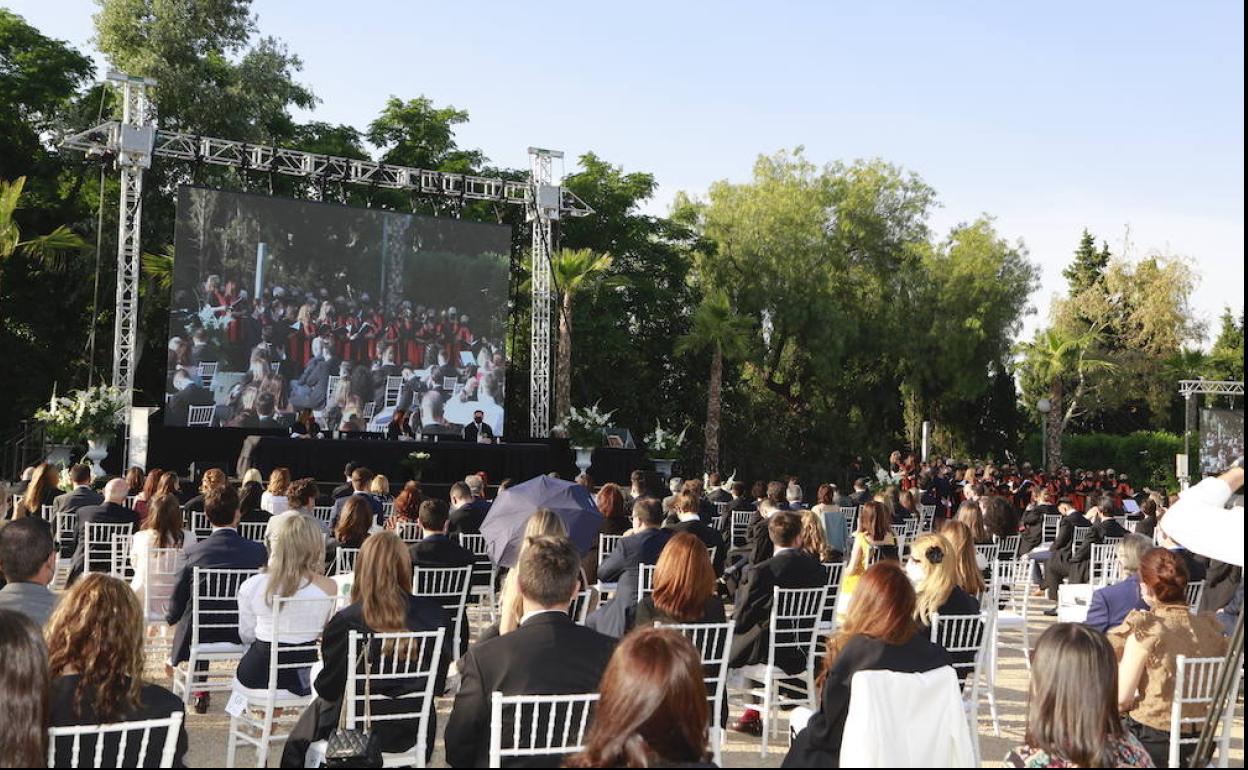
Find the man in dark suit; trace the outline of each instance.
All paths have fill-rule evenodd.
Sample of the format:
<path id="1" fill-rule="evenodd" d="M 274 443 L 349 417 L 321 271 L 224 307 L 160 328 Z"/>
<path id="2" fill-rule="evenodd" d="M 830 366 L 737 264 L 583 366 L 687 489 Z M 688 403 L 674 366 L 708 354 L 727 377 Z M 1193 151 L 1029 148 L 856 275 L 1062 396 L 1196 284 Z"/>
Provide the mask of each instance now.
<path id="1" fill-rule="evenodd" d="M 189 407 L 194 406 L 207 406 L 215 403 L 212 391 L 203 386 L 198 376 L 193 376 L 184 368 L 179 367 L 176 371 L 173 378 L 173 385 L 175 392 L 170 398 L 166 406 L 165 424 L 172 426 L 186 426 L 189 419 Z"/>
<path id="2" fill-rule="evenodd" d="M 87 524 L 129 524 L 131 533 L 137 529 L 138 519 L 136 512 L 124 505 L 129 486 L 123 478 L 113 478 L 105 487 L 103 504 L 79 508 L 74 532 L 75 544 L 68 580 L 71 585 L 85 571 L 87 555 Z M 97 571 L 107 567 L 101 560 L 107 561 L 105 554 L 111 553 L 107 546 L 101 546 L 92 555 L 92 567 Z"/>
<path id="3" fill-rule="evenodd" d="M 733 614 L 734 638 L 729 661 L 729 668 L 738 668 L 766 662 L 771 634 L 770 623 L 774 588 L 791 589 L 826 587 L 827 577 L 823 567 L 817 559 L 801 551 L 801 518 L 792 512 L 778 511 L 767 518 L 769 535 L 774 547 L 774 556 L 752 566 L 737 593 Z M 795 674 L 804 670 L 807 662 L 801 652 L 791 649 L 777 650 L 776 665 L 787 673 Z M 748 709 L 732 728 L 738 731 L 761 736 L 761 720 L 756 710 Z"/>
<path id="4" fill-rule="evenodd" d="M 267 563 L 267 554 L 263 545 L 242 537 L 236 531 L 241 515 L 238 493 L 231 484 L 210 491 L 205 495 L 204 512 L 213 530 L 208 537 L 184 548 L 184 565 L 178 572 L 174 588 L 167 607 L 166 623 L 177 626 L 172 643 L 170 663 L 175 666 L 189 660 L 192 619 L 191 611 L 194 568 L 257 570 Z M 230 628 L 202 629 L 200 641 L 240 643 L 236 623 Z M 197 713 L 205 713 L 210 702 L 207 693 L 195 693 L 194 706 Z M 222 624 L 221 613 L 216 611 L 212 621 L 213 625 Z"/>
<path id="5" fill-rule="evenodd" d="M 675 505 L 675 521 L 669 520 L 665 527 L 673 533 L 687 532 L 696 536 L 709 548 L 715 548 L 713 564 L 717 577 L 723 574 L 723 567 L 727 554 L 727 549 L 723 535 L 717 530 L 702 521 L 697 511 L 698 501 L 691 492 L 686 491 L 678 495 Z"/>
<path id="6" fill-rule="evenodd" d="M 72 490 L 56 497 L 53 502 L 52 514 L 65 513 L 75 513 L 81 508 L 88 506 L 98 506 L 104 502 L 102 494 L 90 488 L 91 470 L 89 466 L 82 464 L 74 464 L 69 470 L 70 481 L 75 485 Z"/>
<path id="7" fill-rule="evenodd" d="M 1091 598 L 1084 624 L 1102 632 L 1119 626 L 1131 610 L 1148 610 L 1148 605 L 1142 600 L 1138 573 L 1139 563 L 1143 556 L 1154 547 L 1151 539 L 1142 535 L 1128 534 L 1118 547 L 1118 559 L 1125 577 L 1121 581 L 1096 590 Z"/>
<path id="8" fill-rule="evenodd" d="M 450 531 L 460 534 L 478 534 L 490 507 L 488 502 L 482 497 L 476 496 L 467 482 L 457 482 L 451 486 L 450 494 L 451 510 L 449 515 Z M 479 481 L 481 477 L 475 477 Z"/>
<path id="9" fill-rule="evenodd" d="M 481 409 L 473 412 L 473 421 L 463 427 L 462 438 L 467 441 L 491 443 L 495 437 L 491 428 L 488 423 L 484 422 L 484 413 Z"/>
<path id="10" fill-rule="evenodd" d="M 448 534 L 449 523 L 447 502 L 437 499 L 427 499 L 422 502 L 419 509 L 419 520 L 423 533 L 422 539 L 410 547 L 410 553 L 413 566 L 436 567 L 460 567 L 473 565 L 475 561 L 475 555 L 451 539 Z"/>
<path id="11" fill-rule="evenodd" d="M 334 500 L 331 522 L 332 526 L 336 526 L 343 508 L 350 497 L 355 496 L 360 496 L 365 498 L 373 512 L 376 522 L 380 526 L 384 524 L 384 508 L 381 499 L 368 491 L 374 475 L 369 469 L 358 465 L 351 473 L 350 480 L 352 491 L 349 495 L 338 497 Z"/>
<path id="12" fill-rule="evenodd" d="M 1045 581 L 1050 599 L 1056 601 L 1058 597 L 1058 588 L 1064 580 L 1068 579 L 1073 583 L 1083 582 L 1081 576 L 1086 579 L 1087 569 L 1086 554 L 1084 562 L 1076 561 L 1073 547 L 1076 530 L 1083 529 L 1086 535 L 1092 524 L 1083 513 L 1072 507 L 1059 524 L 1057 535 L 1050 547 L 1050 556 L 1045 571 Z M 1045 611 L 1045 615 L 1056 616 L 1056 606 Z"/>
<path id="13" fill-rule="evenodd" d="M 255 402 L 257 417 L 257 427 L 261 429 L 282 429 L 286 427 L 276 416 L 276 406 L 275 399 L 272 393 L 265 392 L 258 395 Z"/>
<path id="14" fill-rule="evenodd" d="M 511 696 L 595 693 L 614 648 L 615 640 L 574 623 L 566 610 L 579 589 L 580 556 L 572 542 L 560 537 L 542 537 L 528 545 L 518 567 L 518 586 L 523 602 L 523 616 L 519 628 L 507 634 L 477 643 L 460 661 L 461 681 L 444 735 L 447 762 L 453 767 L 485 767 L 488 763 L 492 692 Z M 532 757 L 508 766 L 550 767 L 558 764 L 562 757 Z M 520 733 L 528 736 L 531 725 L 521 724 Z M 505 724 L 503 734 L 510 737 L 513 727 Z M 545 734 L 545 725 L 538 725 L 538 734 Z"/>
<path id="15" fill-rule="evenodd" d="M 1103 496 L 1089 512 L 1088 518 L 1091 523 L 1092 528 L 1079 551 L 1073 554 L 1073 561 L 1087 565 L 1077 581 L 1072 578 L 1072 582 L 1086 582 L 1090 576 L 1090 570 L 1092 546 L 1096 544 L 1102 544 L 1109 538 L 1123 539 L 1129 534 L 1112 515 L 1113 500 L 1107 496 Z"/>
<path id="16" fill-rule="evenodd" d="M 327 402 L 329 377 L 339 370 L 334 356 L 332 344 L 323 344 L 320 356 L 310 360 L 297 380 L 291 383 L 289 403 L 294 410 L 306 409 L 319 410 L 324 408 Z"/>
<path id="17" fill-rule="evenodd" d="M 719 472 L 709 473 L 707 479 L 707 489 L 706 496 L 707 500 L 713 504 L 719 503 L 730 502 L 733 500 L 733 496 L 729 492 L 722 488 L 722 481 Z"/>
<path id="18" fill-rule="evenodd" d="M 336 487 L 332 490 L 331 497 L 335 501 L 341 498 L 348 496 L 354 492 L 354 487 L 352 483 L 352 475 L 357 468 L 362 466 L 359 462 L 349 461 L 344 468 L 344 483 Z"/>
<path id="19" fill-rule="evenodd" d="M 623 637 L 631 622 L 631 613 L 637 603 L 640 565 L 656 565 L 663 548 L 674 533 L 662 527 L 664 519 L 661 503 L 653 498 L 644 498 L 633 505 L 633 529 L 619 541 L 616 548 L 598 567 L 599 581 L 616 584 L 616 589 L 610 601 L 590 615 L 585 622 L 588 627 L 615 638 Z"/>
<path id="20" fill-rule="evenodd" d="M 872 500 L 872 496 L 867 486 L 867 482 L 865 478 L 859 478 L 854 481 L 854 491 L 851 497 L 852 506 L 860 506 Z"/>

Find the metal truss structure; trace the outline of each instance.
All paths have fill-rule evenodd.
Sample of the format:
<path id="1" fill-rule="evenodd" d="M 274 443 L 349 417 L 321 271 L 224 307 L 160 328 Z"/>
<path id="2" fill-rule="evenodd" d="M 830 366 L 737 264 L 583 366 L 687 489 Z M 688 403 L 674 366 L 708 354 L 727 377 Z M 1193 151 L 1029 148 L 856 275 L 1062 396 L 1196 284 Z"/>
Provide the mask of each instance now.
<path id="1" fill-rule="evenodd" d="M 1185 419 L 1184 442 L 1184 454 L 1186 463 L 1190 463 L 1190 440 L 1192 429 L 1193 397 L 1203 395 L 1245 396 L 1244 381 L 1221 381 L 1198 379 L 1196 380 L 1181 380 L 1179 384 L 1179 393 L 1185 400 L 1184 415 Z M 1182 488 L 1186 489 L 1190 482 L 1191 475 L 1190 464 L 1186 473 L 1180 474 L 1178 479 Z"/>
<path id="2" fill-rule="evenodd" d="M 531 176 L 527 182 L 440 172 L 157 129 L 155 110 L 146 92 L 156 81 L 111 71 L 107 79 L 120 87 L 122 117 L 68 137 L 61 147 L 83 151 L 90 157 L 115 160 L 121 183 L 112 383 L 133 399 L 137 342 L 143 172 L 158 157 L 317 180 L 412 191 L 420 194 L 525 206 L 532 229 L 532 324 L 530 362 L 530 435 L 544 437 L 550 430 L 551 366 L 551 306 L 554 294 L 549 262 L 555 241 L 553 222 L 564 216 L 581 217 L 594 213 L 577 195 L 559 186 L 552 173 L 553 161 L 562 158 L 561 152 L 529 147 Z"/>

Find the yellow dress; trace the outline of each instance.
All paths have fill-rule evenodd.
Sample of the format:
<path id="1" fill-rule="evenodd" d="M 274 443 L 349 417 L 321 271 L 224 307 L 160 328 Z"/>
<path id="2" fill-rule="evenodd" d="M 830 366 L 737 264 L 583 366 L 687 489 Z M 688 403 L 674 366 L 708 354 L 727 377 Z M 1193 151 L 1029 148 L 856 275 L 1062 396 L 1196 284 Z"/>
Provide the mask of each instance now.
<path id="1" fill-rule="evenodd" d="M 838 620 L 843 619 L 854 591 L 860 578 L 867 568 L 871 549 L 875 544 L 870 541 L 865 532 L 854 532 L 851 554 L 848 558 L 852 558 L 852 563 L 847 563 L 843 575 L 837 602 L 837 614 Z M 895 545 L 896 541 L 894 536 L 890 532 L 885 539 L 883 545 Z M 856 557 L 851 556 L 856 552 Z"/>

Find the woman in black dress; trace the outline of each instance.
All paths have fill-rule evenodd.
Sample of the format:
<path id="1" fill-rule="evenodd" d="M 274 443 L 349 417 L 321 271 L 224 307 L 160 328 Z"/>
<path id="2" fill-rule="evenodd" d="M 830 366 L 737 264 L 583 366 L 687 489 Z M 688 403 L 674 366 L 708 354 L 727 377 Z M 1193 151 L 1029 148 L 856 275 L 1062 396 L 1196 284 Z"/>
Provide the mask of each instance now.
<path id="1" fill-rule="evenodd" d="M 906 673 L 926 672 L 952 664 L 949 654 L 918 633 L 913 618 L 916 602 L 915 592 L 902 569 L 895 562 L 881 561 L 870 567 L 860 580 L 845 621 L 829 643 L 820 680 L 821 692 L 820 708 L 794 740 L 782 766 L 798 768 L 839 767 L 842 736 L 849 708 L 853 675 L 859 671 L 878 670 Z"/>
<path id="2" fill-rule="evenodd" d="M 678 624 L 691 623 L 725 623 L 725 613 L 723 603 L 716 594 L 716 578 L 706 545 L 695 534 L 684 532 L 673 536 L 664 547 L 657 562 L 653 578 L 653 591 L 639 602 L 634 609 L 634 626 L 643 626 L 658 623 Z"/>

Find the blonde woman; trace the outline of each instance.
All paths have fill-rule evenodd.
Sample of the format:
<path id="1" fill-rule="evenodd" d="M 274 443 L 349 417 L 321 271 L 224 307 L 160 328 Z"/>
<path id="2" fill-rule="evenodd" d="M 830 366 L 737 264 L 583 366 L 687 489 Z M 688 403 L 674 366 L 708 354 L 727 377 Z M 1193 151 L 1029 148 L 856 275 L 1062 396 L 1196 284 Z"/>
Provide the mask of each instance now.
<path id="1" fill-rule="evenodd" d="M 974 615 L 980 612 L 980 602 L 959 585 L 952 555 L 954 549 L 943 535 L 929 533 L 918 536 L 912 544 L 905 570 L 916 590 L 917 598 L 914 616 L 924 635 L 929 635 L 933 615 Z"/>
<path id="2" fill-rule="evenodd" d="M 250 645 L 237 666 L 235 687 L 266 691 L 268 687 L 270 647 L 275 637 L 273 607 L 275 598 L 294 598 L 323 599 L 327 601 L 294 604 L 282 617 L 287 630 L 283 630 L 281 642 L 292 644 L 306 644 L 317 639 L 336 606 L 337 585 L 324 575 L 324 539 L 319 525 L 309 517 L 295 516 L 274 530 L 269 546 L 270 552 L 268 563 L 262 572 L 246 580 L 238 589 L 239 635 L 242 642 Z M 286 668 L 280 671 L 277 688 L 302 697 L 309 694 L 305 669 Z M 313 658 L 306 661 L 311 666 Z"/>
<path id="3" fill-rule="evenodd" d="M 272 515 L 276 515 L 285 512 L 289 506 L 286 491 L 291 481 L 291 475 L 288 468 L 281 467 L 273 470 L 270 475 L 267 489 L 261 497 L 261 508 Z"/>
<path id="4" fill-rule="evenodd" d="M 829 545 L 825 534 L 823 521 L 821 515 L 811 510 L 801 511 L 802 531 L 801 529 L 802 550 L 824 563 L 835 561 L 837 557 Z"/>
<path id="5" fill-rule="evenodd" d="M 250 483 L 255 483 L 263 486 L 264 480 L 259 470 L 253 467 L 248 469 L 244 474 L 240 482 L 240 487 L 244 486 Z"/>
<path id="6" fill-rule="evenodd" d="M 369 489 L 370 493 L 387 502 L 393 499 L 391 495 L 390 483 L 385 475 L 377 474 L 371 481 Z"/>
<path id="7" fill-rule="evenodd" d="M 940 529 L 940 534 L 948 543 L 950 548 L 947 554 L 954 572 L 954 582 L 969 595 L 979 597 L 985 592 L 985 582 L 982 569 L 978 562 L 970 528 L 965 524 L 956 520 L 951 520 Z"/>
<path id="8" fill-rule="evenodd" d="M 499 635 L 506 634 L 518 628 L 523 614 L 523 603 L 518 584 L 518 567 L 510 570 L 505 578 L 501 596 L 499 614 Z M 520 551 L 517 557 L 517 566 L 521 563 L 525 550 L 532 539 L 549 536 L 566 537 L 567 533 L 564 524 L 557 514 L 546 508 L 539 508 L 527 522 Z"/>

